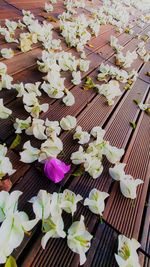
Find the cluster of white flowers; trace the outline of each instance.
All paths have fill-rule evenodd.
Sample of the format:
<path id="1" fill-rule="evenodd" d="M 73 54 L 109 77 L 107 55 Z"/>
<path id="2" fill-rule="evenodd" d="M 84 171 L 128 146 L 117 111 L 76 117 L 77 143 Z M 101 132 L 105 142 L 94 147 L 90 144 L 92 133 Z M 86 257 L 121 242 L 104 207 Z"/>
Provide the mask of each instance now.
<path id="1" fill-rule="evenodd" d="M 129 72 L 128 72 L 124 70 L 120 70 L 119 68 L 106 64 L 102 63 L 99 68 L 100 73 L 99 73 L 97 78 L 98 78 L 99 81 L 103 81 L 107 82 L 110 78 L 118 80 L 120 82 L 125 83 L 129 80 L 133 82 L 134 81 L 136 80 L 137 76 L 137 72 L 134 70 L 133 70 Z"/>
<path id="2" fill-rule="evenodd" d="M 60 138 L 56 136 L 52 136 L 54 137 L 49 138 L 44 142 L 41 145 L 39 149 L 37 148 L 32 147 L 30 141 L 27 141 L 23 146 L 23 152 L 20 152 L 21 159 L 20 160 L 25 163 L 31 163 L 37 160 L 40 162 L 44 161 L 49 158 L 52 157 L 57 157 L 63 149 L 63 144 Z"/>
<path id="3" fill-rule="evenodd" d="M 8 151 L 6 146 L 1 144 L 0 145 L 0 180 L 6 176 L 8 173 L 8 175 L 12 175 L 15 171 L 13 168 L 11 163 L 8 157 L 6 157 L 7 151 Z"/>
<path id="4" fill-rule="evenodd" d="M 125 9 L 121 2 L 115 1 L 114 0 L 112 4 L 112 1 L 105 1 L 102 7 L 98 9 L 93 10 L 93 8 L 91 11 L 95 18 L 97 18 L 97 19 L 101 25 L 104 24 L 111 24 L 115 26 L 119 32 L 123 32 L 123 31 L 129 24 L 129 13 L 127 9 Z M 111 9 L 110 7 L 111 5 Z"/>
<path id="5" fill-rule="evenodd" d="M 9 193 L 5 191 L 1 191 L 0 194 L 0 222 L 2 223 L 0 227 L 0 237 L 1 235 L 0 244 L 0 264 L 5 263 L 7 258 L 13 251 L 15 249 L 21 244 L 27 231 L 29 231 L 35 226 L 35 222 L 29 221 L 28 215 L 24 212 L 18 210 L 18 198 L 21 196 L 22 192 L 20 191 L 15 191 L 9 194 Z"/>
<path id="6" fill-rule="evenodd" d="M 94 127 L 91 131 L 91 135 L 96 139 L 94 141 L 89 143 L 88 147 L 85 151 L 82 146 L 80 146 L 78 151 L 72 153 L 71 158 L 73 164 L 77 165 L 82 164 L 86 172 L 88 172 L 91 177 L 95 179 L 99 177 L 103 171 L 103 167 L 102 163 L 103 155 L 105 155 L 109 162 L 113 163 L 114 164 L 118 162 L 120 160 L 124 153 L 124 149 L 119 149 L 110 145 L 108 141 L 106 141 L 103 139 L 105 132 L 101 127 L 97 126 L 98 127 Z"/>
<path id="7" fill-rule="evenodd" d="M 27 135 L 34 135 L 34 137 L 40 140 L 46 140 L 43 144 L 42 142 L 40 149 L 32 147 L 29 140 L 26 142 L 23 147 L 23 152 L 20 153 L 21 159 L 22 162 L 29 163 L 33 162 L 37 160 L 40 162 L 45 160 L 51 157 L 57 157 L 59 153 L 63 150 L 63 144 L 61 140 L 58 136 L 60 135 L 61 129 L 66 130 L 66 131 L 71 130 L 76 127 L 76 118 L 72 116 L 68 115 L 60 120 L 60 127 L 58 121 L 51 121 L 47 119 L 45 121 L 41 119 L 39 119 L 33 118 L 32 123 L 31 120 L 31 116 L 24 120 L 21 120 L 17 118 L 14 124 L 14 128 L 16 129 L 16 133 L 20 133 L 24 130 Z"/>
<path id="8" fill-rule="evenodd" d="M 136 51 L 130 52 L 131 51 L 127 51 L 126 55 L 123 55 L 123 54 L 121 51 L 119 52 L 115 55 L 116 61 L 116 65 L 120 67 L 127 68 L 131 67 L 131 66 L 135 59 L 137 59 L 137 55 Z"/>
<path id="9" fill-rule="evenodd" d="M 37 41 L 43 42 L 42 43 L 43 47 L 48 51 L 61 49 L 61 40 L 59 39 L 53 39 L 52 33 L 53 25 L 50 23 L 45 22 L 47 21 L 43 21 L 43 24 L 40 24 L 38 20 L 36 20 L 33 14 L 29 11 L 24 11 L 23 9 L 23 21 L 28 28 L 30 35 L 28 32 L 28 36 L 30 36 L 29 41 L 27 39 L 27 45 L 29 45 L 31 46 L 30 42 L 34 43 Z M 48 5 L 49 7 L 49 4 Z"/>
<path id="10" fill-rule="evenodd" d="M 66 79 L 61 77 L 61 71 L 71 71 L 73 79 L 72 80 L 73 84 L 77 85 L 77 84 L 81 83 L 81 75 L 80 71 L 86 72 L 89 68 L 90 61 L 88 60 L 83 60 L 81 59 L 77 60 L 72 54 L 67 52 L 53 53 L 54 52 L 48 53 L 47 51 L 43 51 L 42 53 L 42 57 L 41 61 L 37 61 L 39 71 L 47 74 L 43 79 L 45 80 L 41 86 L 42 89 L 47 93 L 49 97 L 58 99 L 63 97 L 65 93 L 66 95 L 63 99 L 64 104 L 68 106 L 74 105 L 75 101 L 73 94 L 66 89 L 64 84 L 65 80 Z M 77 71 L 78 69 L 79 67 L 79 71 Z M 47 81 L 48 83 L 44 82 Z"/>
<path id="11" fill-rule="evenodd" d="M 7 74 L 7 68 L 6 64 L 5 64 L 1 62 L 0 63 L 0 91 L 4 88 L 8 89 L 9 91 L 12 87 L 12 83 L 13 79 L 10 75 Z"/>
<path id="12" fill-rule="evenodd" d="M 146 52 L 145 46 L 145 43 L 144 42 L 140 42 L 138 45 L 137 53 L 144 62 L 148 62 L 150 59 L 150 54 L 147 50 Z"/>
<path id="13" fill-rule="evenodd" d="M 75 20 L 72 21 L 60 20 L 60 28 L 62 32 L 61 34 L 65 39 L 67 44 L 72 47 L 76 47 L 78 52 L 82 52 L 81 56 L 85 57 L 84 48 L 84 47 L 89 40 L 91 39 L 91 35 L 89 31 L 87 29 L 89 24 L 87 19 L 84 14 L 83 14 L 73 19 Z"/>
<path id="14" fill-rule="evenodd" d="M 28 83 L 24 85 L 23 83 L 18 84 L 14 84 L 13 87 L 18 93 L 17 97 L 23 97 L 23 102 L 25 110 L 30 113 L 32 117 L 37 118 L 39 118 L 40 113 L 43 112 L 47 112 L 49 108 L 49 104 L 48 103 L 40 104 L 40 103 L 37 97 L 40 96 L 41 96 L 41 91 L 39 90 L 40 82 L 36 82 L 35 84 L 31 83 Z"/>
<path id="15" fill-rule="evenodd" d="M 114 99 L 116 96 L 120 96 L 122 93 L 119 87 L 119 83 L 115 80 L 112 80 L 106 84 L 99 85 L 97 84 L 96 83 L 96 87 L 98 91 L 98 93 L 106 97 L 109 107 L 110 106 L 114 104 Z"/>
<path id="16" fill-rule="evenodd" d="M 61 129 L 58 121 L 51 121 L 48 119 L 45 121 L 41 119 L 32 118 L 34 119 L 31 122 L 31 117 L 28 117 L 28 118 L 24 120 L 16 118 L 14 125 L 15 131 L 16 129 L 15 133 L 22 133 L 23 129 L 27 135 L 34 135 L 34 137 L 40 140 L 44 140 L 50 137 L 52 137 L 59 136 Z"/>
<path id="17" fill-rule="evenodd" d="M 24 212 L 18 210 L 18 200 L 22 193 L 21 191 L 14 191 L 10 194 L 5 191 L 0 191 L 0 222 L 2 222 L 0 229 L 1 238 L 0 243 L 1 247 L 0 256 L 0 263 L 5 263 L 8 256 L 20 245 L 24 238 L 25 233 L 29 231 L 40 221 L 42 221 L 42 231 L 44 234 L 41 241 L 42 248 L 45 249 L 47 243 L 50 238 L 64 238 L 67 236 L 67 242 L 69 248 L 80 256 L 80 264 L 82 265 L 86 260 L 86 253 L 90 247 L 90 243 L 92 236 L 87 230 L 84 223 L 84 217 L 81 215 L 80 221 L 74 221 L 68 230 L 67 235 L 64 229 L 64 224 L 62 216 L 62 212 L 64 211 L 71 214 L 73 216 L 77 209 L 78 202 L 82 200 L 81 196 L 76 194 L 71 191 L 66 189 L 61 193 L 55 193 L 51 194 L 44 190 L 40 190 L 36 196 L 31 198 L 30 202 L 33 206 L 33 211 L 35 215 L 35 219 L 29 221 L 28 215 Z M 104 207 L 104 199 L 103 194 L 105 193 L 97 190 L 95 194 L 99 193 L 95 199 L 95 205 L 102 204 Z M 90 207 L 92 200 L 89 200 Z"/>
<path id="18" fill-rule="evenodd" d="M 109 172 L 110 174 L 113 179 L 120 182 L 120 189 L 122 193 L 126 198 L 135 199 L 136 197 L 136 190 L 137 186 L 143 183 L 144 182 L 140 179 L 135 179 L 130 175 L 126 175 L 124 171 L 124 169 L 126 165 L 125 163 L 116 163 L 114 167 L 109 169 Z"/>
<path id="19" fill-rule="evenodd" d="M 136 240 L 134 238 L 130 239 L 126 237 L 123 235 L 119 235 L 118 240 L 118 254 L 115 254 L 115 257 L 119 267 L 130 266 L 132 266 L 141 267 L 141 266 L 139 262 L 138 253 L 137 255 L 137 250 L 140 246 L 140 243 Z"/>
<path id="20" fill-rule="evenodd" d="M 58 238 L 60 237 L 65 238 L 66 234 L 64 230 L 64 223 L 62 217 L 62 212 L 64 211 L 74 216 L 77 209 L 77 204 L 83 199 L 81 195 L 77 195 L 71 191 L 66 189 L 61 193 L 56 193 L 50 194 L 43 190 L 40 190 L 37 196 L 33 197 L 29 202 L 33 204 L 33 210 L 35 214 L 35 219 L 26 224 L 33 225 L 41 220 L 42 222 L 42 229 L 45 234 L 42 239 L 41 244 L 43 249 L 45 249 L 47 243 L 50 238 Z M 80 264 L 82 265 L 86 260 L 85 254 L 90 247 L 90 241 L 92 237 L 88 232 L 85 227 L 84 222 L 84 217 L 81 215 L 80 221 L 73 222 L 71 226 L 68 231 L 67 239 L 67 243 L 70 249 L 75 253 L 79 254 L 80 258 Z M 110 195 L 101 191 L 94 189 L 90 192 L 89 197 L 84 200 L 84 205 L 88 206 L 91 211 L 101 217 L 104 210 L 105 206 L 104 200 Z"/>
<path id="21" fill-rule="evenodd" d="M 136 51 L 130 52 L 131 51 L 127 51 L 126 55 L 122 55 L 124 54 L 121 52 L 123 48 L 124 47 L 120 45 L 117 38 L 113 36 L 111 36 L 110 41 L 110 45 L 112 46 L 116 53 L 115 57 L 116 59 L 116 65 L 120 67 L 128 68 L 132 66 L 131 65 L 136 58 L 137 60 L 137 55 Z"/>

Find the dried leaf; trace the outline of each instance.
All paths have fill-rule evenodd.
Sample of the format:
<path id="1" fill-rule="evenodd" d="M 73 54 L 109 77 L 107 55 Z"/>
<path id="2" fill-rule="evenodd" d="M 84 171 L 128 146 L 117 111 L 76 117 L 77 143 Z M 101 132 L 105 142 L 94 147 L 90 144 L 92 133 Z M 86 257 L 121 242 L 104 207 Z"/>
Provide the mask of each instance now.
<path id="1" fill-rule="evenodd" d="M 150 71 L 145 74 L 150 77 Z"/>
<path id="2" fill-rule="evenodd" d="M 135 122 L 131 121 L 130 124 L 130 126 L 134 129 L 136 129 L 136 125 L 137 126 Z"/>
<path id="3" fill-rule="evenodd" d="M 17 265 L 16 261 L 14 257 L 10 255 L 7 260 L 5 264 L 5 267 L 17 267 Z"/>
<path id="4" fill-rule="evenodd" d="M 128 84 L 127 83 L 124 87 L 124 91 L 125 89 L 126 91 L 131 89 L 131 86 Z"/>
<path id="5" fill-rule="evenodd" d="M 1 180 L 0 181 L 0 191 L 4 190 L 5 191 L 9 192 L 12 186 L 12 183 L 10 179 L 8 177 L 7 179 Z"/>
<path id="6" fill-rule="evenodd" d="M 15 148 L 21 143 L 21 136 L 18 134 L 17 134 L 15 139 L 13 141 L 11 145 L 10 144 L 10 149 L 14 149 Z"/>
<path id="7" fill-rule="evenodd" d="M 87 44 L 90 48 L 94 48 L 95 47 L 91 44 Z"/>
<path id="8" fill-rule="evenodd" d="M 135 99 L 133 101 L 137 106 L 139 104 L 139 100 Z"/>

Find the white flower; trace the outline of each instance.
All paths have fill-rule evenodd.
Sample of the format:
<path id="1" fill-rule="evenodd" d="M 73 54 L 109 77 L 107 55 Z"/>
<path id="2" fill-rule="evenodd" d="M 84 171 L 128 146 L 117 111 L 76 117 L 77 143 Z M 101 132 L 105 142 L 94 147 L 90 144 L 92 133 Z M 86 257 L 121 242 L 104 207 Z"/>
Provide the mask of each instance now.
<path id="1" fill-rule="evenodd" d="M 51 196 L 49 192 L 48 194 L 48 192 L 44 190 L 40 190 L 37 195 L 37 196 L 31 198 L 31 200 L 29 202 L 33 204 L 33 211 L 35 215 L 35 218 L 39 220 L 43 220 L 47 219 L 50 215 L 50 208 Z"/>
<path id="2" fill-rule="evenodd" d="M 19 43 L 17 39 L 14 38 L 14 34 L 13 34 L 8 31 L 6 31 L 5 36 L 5 41 L 8 43 Z"/>
<path id="3" fill-rule="evenodd" d="M 84 217 L 81 215 L 80 221 L 77 221 L 72 224 L 68 231 L 67 242 L 68 245 L 71 250 L 76 253 L 79 254 L 80 258 L 80 265 L 84 264 L 86 260 L 86 256 L 85 253 L 89 250 L 91 243 L 90 245 L 91 238 L 92 240 L 92 235 L 87 231 L 84 222 Z"/>
<path id="4" fill-rule="evenodd" d="M 101 174 L 103 170 L 103 166 L 101 161 L 102 160 L 96 157 L 91 157 L 93 156 L 89 153 L 90 154 L 86 154 L 85 159 L 84 165 L 85 171 L 87 171 L 89 174 L 93 179 L 97 179 Z"/>
<path id="5" fill-rule="evenodd" d="M 3 222 L 7 216 L 11 215 L 15 212 L 17 211 L 18 204 L 18 200 L 19 198 L 22 194 L 22 192 L 17 190 L 15 191 L 14 191 L 10 193 L 9 193 L 5 191 L 1 191 L 0 194 L 0 222 Z"/>
<path id="6" fill-rule="evenodd" d="M 60 238 L 58 237 L 64 238 L 66 237 L 66 233 L 64 231 L 64 223 L 61 216 L 55 215 L 54 216 L 50 216 L 47 220 L 46 219 L 43 225 L 44 231 L 45 232 L 47 233 L 43 236 L 41 243 L 43 249 L 45 249 L 47 243 L 50 237 L 51 238 Z"/>
<path id="7" fill-rule="evenodd" d="M 63 149 L 63 144 L 60 138 L 59 138 L 55 136 L 53 139 L 47 139 L 43 144 L 42 142 L 40 155 L 39 157 L 39 161 L 42 161 L 49 158 L 50 157 L 57 157 L 57 156 Z"/>
<path id="8" fill-rule="evenodd" d="M 32 35 L 29 33 L 21 33 L 20 36 L 19 40 L 20 44 L 20 46 L 19 46 L 22 52 L 25 52 L 23 53 L 30 51 L 32 48 L 33 41 L 32 40 Z"/>
<path id="9" fill-rule="evenodd" d="M 137 55 L 136 51 L 130 52 L 131 51 L 127 51 L 126 55 L 124 56 L 122 52 L 118 52 L 118 54 L 116 56 L 116 65 L 126 68 L 132 67 L 131 66 L 131 65 L 136 58 L 137 60 Z"/>
<path id="10" fill-rule="evenodd" d="M 87 60 L 80 59 L 79 61 L 79 65 L 80 71 L 85 72 L 87 72 L 89 69 L 90 62 L 91 61 Z"/>
<path id="11" fill-rule="evenodd" d="M 112 146 L 108 143 L 107 143 L 104 148 L 103 152 L 105 156 L 106 156 L 110 163 L 111 162 L 113 164 L 114 164 L 120 161 L 120 160 L 124 153 L 124 149 L 119 149 L 116 147 Z"/>
<path id="12" fill-rule="evenodd" d="M 113 168 L 109 168 L 109 173 L 112 178 L 117 181 L 120 181 L 125 175 L 124 169 L 126 165 L 125 163 L 117 163 Z"/>
<path id="13" fill-rule="evenodd" d="M 46 127 L 44 125 L 44 120 L 40 119 L 33 118 L 32 124 L 31 127 L 30 126 L 27 130 L 26 128 L 26 134 L 31 135 L 33 134 L 35 138 L 40 139 L 38 140 L 43 140 L 47 139 L 47 137 L 44 132 L 45 132 Z"/>
<path id="14" fill-rule="evenodd" d="M 49 71 L 47 75 L 43 79 L 47 80 L 49 82 L 48 84 L 44 82 L 41 87 L 48 95 L 49 97 L 58 99 L 63 97 L 64 93 L 65 92 L 63 92 L 65 88 L 64 83 L 65 78 L 61 78 L 60 74 L 57 70 L 56 73 L 53 69 L 53 71 Z"/>
<path id="15" fill-rule="evenodd" d="M 0 89 L 1 91 L 4 87 L 5 88 L 9 90 L 12 88 L 12 84 L 10 83 L 14 80 L 13 79 L 10 75 L 6 74 L 2 74 L 1 76 L 0 85 Z"/>
<path id="16" fill-rule="evenodd" d="M 30 141 L 26 141 L 28 142 L 24 143 L 23 148 L 24 151 L 22 152 L 20 152 L 21 159 L 20 160 L 25 163 L 31 163 L 37 160 L 39 156 L 40 150 L 31 146 Z"/>
<path id="17" fill-rule="evenodd" d="M 69 91 L 67 90 L 65 90 L 66 95 L 65 98 L 64 96 L 62 100 L 63 102 L 66 106 L 70 106 L 74 105 L 75 101 L 74 95 Z"/>
<path id="18" fill-rule="evenodd" d="M 57 121 L 51 121 L 47 119 L 46 119 L 45 123 L 46 129 L 46 134 L 49 138 L 51 136 L 56 136 L 54 135 L 58 136 L 60 134 L 61 130 L 60 125 L 59 127 L 59 122 Z"/>
<path id="19" fill-rule="evenodd" d="M 80 71 L 77 72 L 73 71 L 72 74 L 73 79 L 71 80 L 74 85 L 77 85 L 81 83 L 81 75 Z"/>
<path id="20" fill-rule="evenodd" d="M 53 11 L 53 6 L 51 4 L 45 3 L 45 7 L 44 8 L 46 12 L 50 12 Z"/>
<path id="21" fill-rule="evenodd" d="M 84 204 L 85 206 L 89 206 L 89 209 L 95 214 L 97 214 L 101 216 L 104 215 L 101 213 L 103 213 L 105 206 L 104 200 L 109 196 L 109 194 L 104 192 L 102 192 L 96 189 L 92 189 L 89 195 L 89 196 L 90 197 L 85 199 Z"/>
<path id="22" fill-rule="evenodd" d="M 19 84 L 13 84 L 13 87 L 18 93 L 17 97 L 21 97 L 26 93 L 23 83 L 22 82 Z"/>
<path id="23" fill-rule="evenodd" d="M 75 134 L 73 135 L 73 139 L 78 139 L 79 140 L 78 143 L 81 144 L 85 144 L 89 142 L 90 138 L 90 134 L 88 132 L 84 131 L 82 131 L 82 127 L 80 126 L 78 126 L 75 131 Z"/>
<path id="24" fill-rule="evenodd" d="M 143 183 L 144 182 L 140 179 L 135 179 L 130 175 L 125 175 L 120 181 L 120 189 L 123 195 L 128 198 L 133 199 L 137 198 L 136 197 L 136 190 L 137 186 Z"/>
<path id="25" fill-rule="evenodd" d="M 77 124 L 76 119 L 76 118 L 70 115 L 66 115 L 68 116 L 62 118 L 60 122 L 60 125 L 62 129 L 67 131 L 70 130 L 71 130 L 76 127 L 76 122 Z"/>
<path id="26" fill-rule="evenodd" d="M 111 36 L 110 38 L 110 42 L 111 48 L 112 46 L 117 53 L 123 49 L 123 45 L 122 47 L 118 42 L 118 40 L 115 36 Z"/>
<path id="27" fill-rule="evenodd" d="M 0 263 L 5 263 L 5 262 L 7 258 L 13 251 L 15 249 L 22 243 L 24 236 L 25 231 L 26 233 L 26 223 L 30 222 L 30 227 L 28 227 L 28 230 L 31 230 L 35 225 L 35 223 L 31 223 L 26 213 L 24 212 L 20 212 L 16 211 L 16 212 L 12 214 L 7 216 L 5 220 L 3 222 L 0 228 L 0 237 L 1 235 L 0 242 L 0 247 L 2 248 L 0 252 Z"/>
<path id="28" fill-rule="evenodd" d="M 83 150 L 83 148 L 84 147 L 80 146 L 78 151 L 72 153 L 71 155 L 71 159 L 73 164 L 78 165 L 82 163 L 84 163 L 85 159 L 85 154 Z"/>
<path id="29" fill-rule="evenodd" d="M 4 63 L 0 62 L 0 75 L 6 74 L 7 70 L 7 67 Z"/>
<path id="30" fill-rule="evenodd" d="M 77 203 L 83 199 L 79 194 L 77 195 L 71 191 L 67 189 L 65 189 L 61 195 L 60 197 L 61 199 L 61 204 L 60 204 L 62 209 L 66 211 L 67 213 L 71 213 L 72 215 L 73 216 L 77 209 Z"/>
<path id="31" fill-rule="evenodd" d="M 13 57 L 14 56 L 14 52 L 11 48 L 7 49 L 8 48 L 2 48 L 4 49 L 0 49 L 2 50 L 0 51 L 3 58 L 4 58 L 8 59 Z"/>
<path id="32" fill-rule="evenodd" d="M 17 22 L 8 20 L 7 18 L 5 21 L 6 28 L 7 27 L 9 31 L 10 32 L 12 33 L 16 30 L 17 26 Z"/>
<path id="33" fill-rule="evenodd" d="M 119 87 L 119 83 L 117 81 L 113 80 L 112 80 L 106 84 L 98 85 L 96 85 L 97 89 L 98 89 L 98 93 L 104 95 L 106 98 L 108 102 L 108 105 L 110 105 L 114 104 L 114 99 L 116 96 L 120 96 L 122 94 L 120 89 Z"/>
<path id="34" fill-rule="evenodd" d="M 39 115 L 42 111 L 45 112 L 48 110 L 49 106 L 47 103 L 43 104 L 40 105 L 35 93 L 33 92 L 29 93 L 25 93 L 23 96 L 23 102 L 25 105 L 24 107 L 26 111 L 30 113 L 32 117 L 37 118 L 39 117 Z"/>
<path id="35" fill-rule="evenodd" d="M 4 106 L 3 103 L 3 99 L 0 99 L 0 119 L 7 119 L 12 113 L 12 111 Z"/>
<path id="36" fill-rule="evenodd" d="M 40 93 L 39 87 L 41 83 L 42 82 L 36 82 L 35 84 L 31 83 L 27 83 L 25 84 L 25 88 L 28 92 L 29 93 L 33 92 L 37 95 L 35 96 L 41 96 L 41 91 Z"/>
<path id="37" fill-rule="evenodd" d="M 30 127 L 31 121 L 31 117 L 28 117 L 28 118 L 24 120 L 19 120 L 21 119 L 16 118 L 14 125 L 15 131 L 16 129 L 15 133 L 22 133 L 22 131 L 28 129 Z"/>
<path id="38" fill-rule="evenodd" d="M 105 134 L 105 130 L 104 130 L 99 126 L 95 126 L 97 127 L 93 127 L 93 129 L 91 131 L 91 135 L 96 138 L 97 138 L 98 142 L 102 142 L 103 140 L 103 138 Z"/>
<path id="39" fill-rule="evenodd" d="M 70 70 L 71 72 L 76 71 L 78 63 L 78 62 L 75 58 L 71 53 L 65 52 L 64 51 L 58 54 L 58 63 L 60 67 L 63 71 L 67 71 Z"/>
<path id="40" fill-rule="evenodd" d="M 118 256 L 116 253 L 115 256 L 116 260 L 119 266 L 120 267 L 125 267 L 129 266 L 134 267 L 141 267 L 140 263 L 139 262 L 138 255 L 136 250 L 140 247 L 140 243 L 136 240 L 134 238 L 130 239 L 126 237 L 123 235 L 119 235 L 118 240 L 119 244 L 118 245 Z"/>

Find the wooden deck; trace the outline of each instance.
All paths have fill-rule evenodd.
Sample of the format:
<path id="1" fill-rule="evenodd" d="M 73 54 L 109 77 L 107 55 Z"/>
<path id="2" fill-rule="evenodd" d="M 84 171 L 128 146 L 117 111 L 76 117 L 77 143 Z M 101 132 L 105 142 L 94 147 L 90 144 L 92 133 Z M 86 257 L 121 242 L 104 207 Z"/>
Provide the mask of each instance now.
<path id="1" fill-rule="evenodd" d="M 138 70 L 138 78 L 130 90 L 126 91 L 122 88 L 123 94 L 115 99 L 115 105 L 111 106 L 106 105 L 105 98 L 98 95 L 92 90 L 85 91 L 81 89 L 81 86 L 73 86 L 71 82 L 71 75 L 65 72 L 64 77 L 67 77 L 66 83 L 66 87 L 72 91 L 76 99 L 75 105 L 68 107 L 61 106 L 61 101 L 48 98 L 46 94 L 42 94 L 41 102 L 47 102 L 51 105 L 47 113 L 42 114 L 40 118 L 48 118 L 52 120 L 59 120 L 66 115 L 71 115 L 76 116 L 78 124 L 82 126 L 84 130 L 90 131 L 95 125 L 101 125 L 106 131 L 105 139 L 110 141 L 111 144 L 126 150 L 123 161 L 127 163 L 126 172 L 131 174 L 132 176 L 143 180 L 144 184 L 138 187 L 136 200 L 133 202 L 123 197 L 121 194 L 117 183 L 113 182 L 108 173 L 109 162 L 104 162 L 104 171 L 99 179 L 94 180 L 84 173 L 81 177 L 73 177 L 70 172 L 63 182 L 62 186 L 82 195 L 83 197 L 87 197 L 92 188 L 96 188 L 102 191 L 108 192 L 110 196 L 106 204 L 104 215 L 104 221 L 101 225 L 97 216 L 93 214 L 84 206 L 80 204 L 74 219 L 79 219 L 82 213 L 85 217 L 85 222 L 90 232 L 94 236 L 91 247 L 87 254 L 87 260 L 83 267 L 117 267 L 114 254 L 117 250 L 117 238 L 120 233 L 138 239 L 141 244 L 139 252 L 141 266 L 146 267 L 150 267 L 150 238 L 149 234 L 150 228 L 150 199 L 148 194 L 149 190 L 150 166 L 150 118 L 147 114 L 143 112 L 133 103 L 133 99 L 138 99 L 147 103 L 150 101 L 150 77 L 146 76 L 146 72 L 150 70 L 150 62 L 144 64 L 139 58 L 133 62 L 132 68 Z M 31 236 L 26 238 L 18 249 L 13 254 L 17 260 L 18 266 L 27 267 L 75 267 L 79 265 L 79 258 L 67 247 L 66 240 L 60 239 L 50 239 L 44 251 L 41 247 L 41 233 L 39 224 L 34 230 Z M 136 18 L 133 18 L 133 25 L 134 35 L 116 33 L 114 27 L 110 25 L 101 26 L 101 31 L 98 37 L 91 39 L 86 48 L 87 59 L 91 61 L 90 68 L 87 73 L 83 73 L 82 78 L 88 76 L 96 78 L 98 71 L 98 66 L 103 62 L 114 65 L 114 52 L 109 44 L 110 36 L 113 35 L 119 39 L 120 44 L 124 46 L 124 51 L 131 50 L 135 50 L 139 41 L 135 36 L 137 34 L 145 34 L 150 31 L 150 25 L 146 24 L 144 30 L 136 25 Z M 20 208 L 28 213 L 31 218 L 33 217 L 31 206 L 26 202 L 41 189 L 45 189 L 50 192 L 59 191 L 59 186 L 52 183 L 42 174 L 37 163 L 33 164 L 25 164 L 19 161 L 19 154 L 25 141 L 29 140 L 28 136 L 22 135 L 22 143 L 14 150 L 8 152 L 14 168 L 18 171 L 10 177 L 13 184 L 12 190 L 18 189 L 24 192 L 20 200 Z M 42 48 L 40 44 L 34 46 L 31 52 L 22 53 L 17 49 L 17 44 L 6 44 L 0 36 L 0 49 L 4 47 L 13 47 L 16 56 L 8 60 L 0 59 L 0 60 L 8 65 L 8 73 L 13 76 L 14 82 L 35 82 L 41 80 L 42 74 L 37 70 L 36 61 L 41 54 Z M 44 19 L 44 14 L 43 9 L 45 2 L 44 0 L 0 0 L 0 21 L 2 25 L 5 18 L 16 20 L 22 17 L 21 9 L 31 10 L 37 17 L 40 21 Z M 13 115 L 23 119 L 28 117 L 28 113 L 24 110 L 21 99 L 16 98 L 16 93 L 12 90 L 1 90 L 0 97 L 4 99 L 4 104 L 13 111 Z M 14 130 L 12 122 L 9 119 L 1 121 L 0 134 L 0 139 L 2 143 L 6 143 L 8 147 L 15 138 Z M 78 150 L 78 145 L 72 141 L 72 132 L 66 132 L 61 135 L 64 145 L 64 161 L 68 163 L 72 152 Z M 68 48 L 62 36 L 60 35 L 57 23 L 53 23 L 55 28 L 55 37 L 61 38 L 63 49 L 69 51 L 78 57 L 78 53 L 73 49 Z M 58 14 L 63 11 L 62 1 L 58 1 L 52 14 L 52 16 L 57 18 Z M 129 121 L 135 121 L 137 125 L 135 131 L 130 125 Z M 39 143 L 31 135 L 30 139 L 33 146 Z M 66 215 L 64 218 L 68 226 L 71 222 L 70 217 Z M 150 51 L 150 40 L 147 45 Z M 72 168 L 73 173 L 76 168 Z"/>

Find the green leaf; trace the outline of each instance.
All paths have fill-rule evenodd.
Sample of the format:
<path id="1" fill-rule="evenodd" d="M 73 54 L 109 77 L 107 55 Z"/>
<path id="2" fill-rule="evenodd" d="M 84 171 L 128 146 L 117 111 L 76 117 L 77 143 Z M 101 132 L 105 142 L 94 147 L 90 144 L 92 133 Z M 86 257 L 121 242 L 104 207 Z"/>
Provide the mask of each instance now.
<path id="1" fill-rule="evenodd" d="M 14 149 L 15 148 L 21 143 L 21 136 L 18 134 L 17 134 L 15 139 L 13 141 L 11 145 L 10 144 L 10 149 Z"/>
<path id="2" fill-rule="evenodd" d="M 84 173 L 84 169 L 81 165 L 72 175 L 76 177 L 82 176 L 81 175 Z"/>
<path id="3" fill-rule="evenodd" d="M 10 255 L 7 259 L 6 264 L 5 262 L 5 267 L 17 267 L 17 265 L 16 261 L 14 257 Z"/>
<path id="4" fill-rule="evenodd" d="M 136 124 L 135 122 L 130 122 L 130 126 L 134 129 L 135 129 L 137 125 Z"/>

